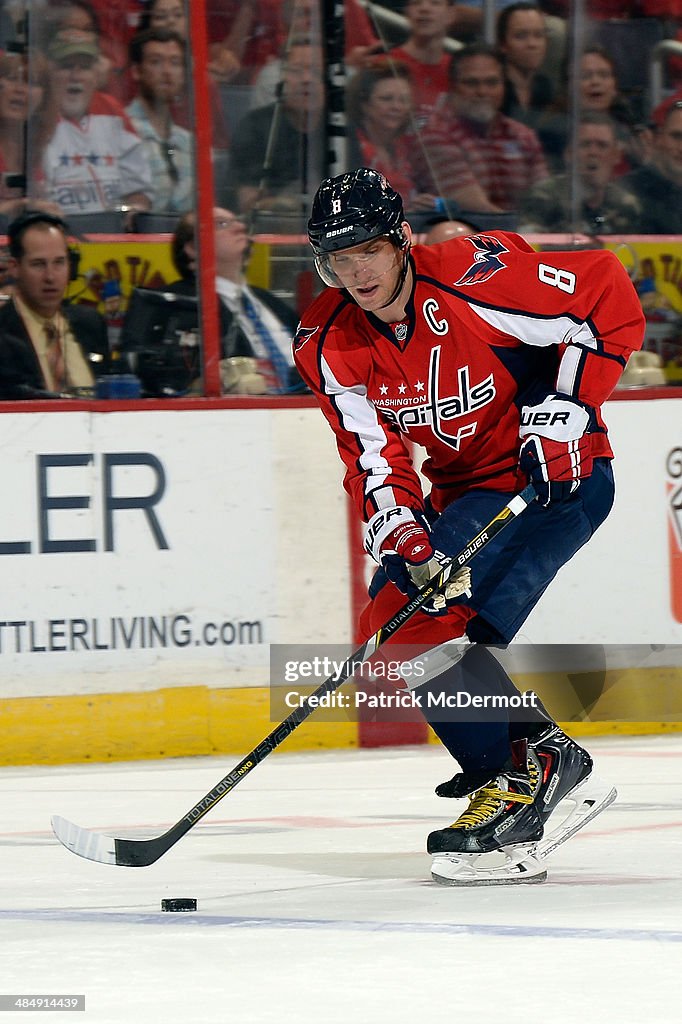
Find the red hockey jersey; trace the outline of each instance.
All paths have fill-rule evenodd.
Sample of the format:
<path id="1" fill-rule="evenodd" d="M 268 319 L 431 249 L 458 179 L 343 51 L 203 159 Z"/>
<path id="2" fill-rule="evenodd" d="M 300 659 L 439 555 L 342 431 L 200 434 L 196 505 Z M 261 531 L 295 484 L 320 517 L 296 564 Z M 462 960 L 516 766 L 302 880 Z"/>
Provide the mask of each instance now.
<path id="1" fill-rule="evenodd" d="M 338 448 L 346 467 L 345 486 L 366 521 L 379 509 L 392 505 L 423 506 L 422 489 L 403 438 L 423 447 L 428 456 L 421 469 L 432 485 L 431 500 L 437 512 L 470 487 L 515 491 L 521 483 L 517 470 L 521 409 L 554 392 L 572 397 L 595 410 L 593 456 L 613 455 L 599 408 L 612 391 L 632 351 L 643 344 L 644 320 L 637 294 L 619 260 L 609 251 L 536 253 L 518 234 L 494 232 L 454 239 L 433 247 L 415 245 L 410 256 L 415 280 L 403 322 L 386 324 L 354 303 L 346 292 L 327 288 L 304 313 L 293 345 L 296 365 L 316 396 L 336 435 Z"/>

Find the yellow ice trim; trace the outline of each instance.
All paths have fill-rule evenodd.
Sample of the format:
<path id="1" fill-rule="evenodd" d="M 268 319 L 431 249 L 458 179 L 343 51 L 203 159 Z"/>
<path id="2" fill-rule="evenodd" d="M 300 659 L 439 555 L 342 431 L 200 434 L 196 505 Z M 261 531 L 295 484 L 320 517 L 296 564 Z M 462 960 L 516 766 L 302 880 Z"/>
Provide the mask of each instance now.
<path id="1" fill-rule="evenodd" d="M 265 687 L 218 689 L 199 686 L 160 689 L 148 692 L 6 699 L 0 701 L 0 765 L 49 764 L 225 754 L 244 756 L 268 735 L 277 723 L 270 721 L 270 694 Z M 314 714 L 283 742 L 282 750 L 295 751 L 358 746 L 357 723 L 344 721 L 317 721 Z"/>
<path id="2" fill-rule="evenodd" d="M 607 671 L 603 680 L 595 673 L 577 673 L 569 675 L 560 672 L 539 674 L 531 673 L 515 674 L 512 679 L 520 691 L 533 690 L 538 694 L 555 719 L 568 734 L 575 737 L 612 734 L 635 735 L 657 734 L 682 731 L 682 669 L 673 667 L 641 667 Z M 583 708 L 592 691 L 601 694 L 587 716 Z M 429 742 L 439 742 L 435 735 L 429 731 Z"/>

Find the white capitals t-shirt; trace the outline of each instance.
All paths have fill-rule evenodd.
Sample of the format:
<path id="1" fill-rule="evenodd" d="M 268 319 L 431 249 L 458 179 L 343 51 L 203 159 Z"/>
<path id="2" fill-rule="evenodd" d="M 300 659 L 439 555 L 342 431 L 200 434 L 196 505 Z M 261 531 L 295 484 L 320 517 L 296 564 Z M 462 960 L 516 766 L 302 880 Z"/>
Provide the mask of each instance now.
<path id="1" fill-rule="evenodd" d="M 48 197 L 59 204 L 67 221 L 70 214 L 97 212 L 116 209 L 130 193 L 141 192 L 151 198 L 153 194 L 150 168 L 144 146 L 123 109 L 116 100 L 100 92 L 93 96 L 89 113 L 77 122 L 61 118 L 45 150 L 43 161 Z"/>

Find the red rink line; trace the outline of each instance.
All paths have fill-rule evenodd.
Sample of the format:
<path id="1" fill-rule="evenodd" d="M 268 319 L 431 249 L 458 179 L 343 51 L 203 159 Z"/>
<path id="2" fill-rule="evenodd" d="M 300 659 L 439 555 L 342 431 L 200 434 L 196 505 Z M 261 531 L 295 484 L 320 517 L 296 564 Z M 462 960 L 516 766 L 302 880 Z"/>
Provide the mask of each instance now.
<path id="1" fill-rule="evenodd" d="M 359 821 L 340 818 L 326 818 L 289 816 L 282 817 L 223 819 L 203 823 L 202 827 L 206 833 L 213 827 L 237 826 L 244 824 L 275 825 L 288 825 L 293 829 L 329 829 L 352 828 L 356 829 L 422 825 L 431 818 L 395 819 Z M 598 838 L 625 833 L 678 829 L 682 829 L 682 820 L 677 820 L 638 825 L 627 825 L 598 830 L 592 829 L 578 834 L 578 838 Z M 97 826 L 93 831 L 110 835 L 134 831 L 160 831 L 170 826 L 166 823 L 155 825 L 133 825 Z M 31 831 L 0 832 L 0 838 L 35 837 L 53 836 L 52 830 L 35 830 Z M 646 812 L 646 806 L 642 804 L 642 809 Z"/>

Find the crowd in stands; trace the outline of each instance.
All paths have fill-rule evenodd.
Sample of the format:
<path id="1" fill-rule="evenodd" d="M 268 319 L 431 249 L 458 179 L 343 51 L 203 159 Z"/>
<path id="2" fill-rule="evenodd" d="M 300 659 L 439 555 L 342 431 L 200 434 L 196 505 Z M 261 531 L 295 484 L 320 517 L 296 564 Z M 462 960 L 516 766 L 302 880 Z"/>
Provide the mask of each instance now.
<path id="1" fill-rule="evenodd" d="M 344 0 L 346 165 L 374 165 L 402 193 L 412 224 L 418 232 L 443 219 L 477 228 L 509 227 L 528 232 L 571 232 L 589 235 L 682 233 L 682 92 L 682 58 L 667 61 L 663 96 L 652 97 L 648 74 L 657 41 L 682 39 L 682 0 L 584 0 L 584 32 L 576 53 L 570 0 L 496 0 L 493 41 L 481 0 L 377 0 L 387 12 L 402 16 L 402 28 L 380 18 L 360 0 Z M 134 230 L 141 214 L 160 214 L 192 226 L 195 203 L 195 164 L 191 75 L 191 4 L 181 0 L 0 0 L 0 219 L 5 225 L 28 208 L 75 223 L 80 215 L 117 213 L 123 230 Z M 327 35 L 320 0 L 206 0 L 209 92 L 217 210 L 228 207 L 230 223 L 252 228 L 259 216 L 286 214 L 298 217 L 296 232 L 303 230 L 311 196 L 326 171 L 329 154 Z"/>
<path id="2" fill-rule="evenodd" d="M 403 193 L 410 213 L 426 212 L 447 201 L 448 209 L 517 215 L 518 223 L 551 230 L 567 221 L 556 205 L 533 201 L 540 195 L 561 196 L 563 213 L 579 211 L 580 226 L 643 233 L 661 230 L 661 221 L 649 200 L 660 180 L 680 188 L 673 144 L 682 79 L 673 58 L 660 106 L 653 110 L 647 82 L 653 40 L 682 38 L 682 2 L 587 0 L 580 54 L 571 55 L 575 34 L 566 22 L 572 9 L 567 0 L 496 2 L 495 43 L 482 40 L 486 11 L 482 3 L 445 0 L 384 0 L 384 10 L 402 15 L 404 28 L 398 29 L 369 14 L 360 0 L 344 3 L 346 164 L 368 163 L 382 170 Z M 67 217 L 117 209 L 181 215 L 192 208 L 194 195 L 191 85 L 188 72 L 189 6 L 182 0 L 4 0 L 0 10 L 0 215 L 15 215 L 28 201 Z M 208 65 L 217 197 L 244 214 L 285 209 L 302 212 L 327 164 L 326 32 L 319 0 L 207 0 Z M 597 177 L 610 173 L 598 199 L 588 181 L 586 143 L 578 141 L 586 114 L 604 115 L 588 131 L 612 137 Z M 611 25 L 632 26 L 643 42 L 635 70 L 614 34 L 612 52 L 607 45 Z M 606 197 L 629 200 L 602 215 Z"/>

